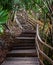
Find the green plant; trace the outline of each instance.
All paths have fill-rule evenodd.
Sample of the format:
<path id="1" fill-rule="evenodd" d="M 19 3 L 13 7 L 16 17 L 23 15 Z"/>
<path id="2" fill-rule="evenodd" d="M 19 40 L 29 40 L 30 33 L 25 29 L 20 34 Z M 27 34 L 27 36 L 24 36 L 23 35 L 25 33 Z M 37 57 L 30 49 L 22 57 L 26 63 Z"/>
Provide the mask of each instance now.
<path id="1" fill-rule="evenodd" d="M 4 9 L 11 10 L 13 5 L 12 1 L 14 0 L 0 0 L 0 4 L 3 8 Z"/>
<path id="2" fill-rule="evenodd" d="M 3 25 L 7 22 L 8 18 L 8 14 L 7 10 L 3 10 L 2 6 L 1 8 L 0 6 L 0 33 L 3 33 L 4 28 Z"/>

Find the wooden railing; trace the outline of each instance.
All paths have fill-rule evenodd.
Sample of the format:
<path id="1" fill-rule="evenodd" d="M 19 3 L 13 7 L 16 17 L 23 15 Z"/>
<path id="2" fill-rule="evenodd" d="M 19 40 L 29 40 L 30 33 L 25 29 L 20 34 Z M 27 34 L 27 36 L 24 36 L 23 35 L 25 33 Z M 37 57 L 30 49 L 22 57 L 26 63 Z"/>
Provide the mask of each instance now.
<path id="1" fill-rule="evenodd" d="M 37 24 L 36 29 L 36 36 L 35 40 L 37 47 L 37 51 L 38 57 L 40 61 L 41 65 L 45 65 L 44 64 L 42 59 L 44 58 L 48 61 L 53 65 L 53 60 L 46 55 L 43 51 L 43 46 L 45 46 L 51 49 L 52 51 L 53 49 L 53 47 L 52 47 L 48 44 L 42 41 L 42 40 L 39 35 L 39 24 Z M 39 41 L 39 42 L 38 43 L 38 41 Z M 41 47 L 42 47 L 42 48 L 41 49 Z M 42 58 L 41 59 L 41 57 L 42 57 Z"/>

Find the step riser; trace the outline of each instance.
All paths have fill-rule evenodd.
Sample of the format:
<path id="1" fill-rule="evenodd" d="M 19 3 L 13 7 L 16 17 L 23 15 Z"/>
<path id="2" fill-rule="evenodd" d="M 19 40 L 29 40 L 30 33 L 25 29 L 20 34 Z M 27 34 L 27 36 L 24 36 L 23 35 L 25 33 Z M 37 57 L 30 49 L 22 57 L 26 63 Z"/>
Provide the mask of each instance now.
<path id="1" fill-rule="evenodd" d="M 24 47 L 22 48 L 29 47 L 36 47 L 33 45 L 29 45 L 31 46 L 25 45 L 18 45 L 16 46 L 12 46 L 15 47 L 21 47 L 19 48 Z"/>
<path id="2" fill-rule="evenodd" d="M 35 40 L 30 40 L 32 41 L 28 40 L 17 40 L 12 43 L 10 44 L 13 45 L 34 45 L 35 44 Z M 15 44 L 15 42 L 16 42 L 16 43 Z"/>
<path id="3" fill-rule="evenodd" d="M 25 45 L 21 46 L 22 45 L 19 46 L 20 45 L 14 46 L 12 47 L 14 48 L 31 48 L 36 46 L 30 46 L 26 45 L 25 47 Z"/>
<path id="4" fill-rule="evenodd" d="M 26 49 L 22 50 L 23 49 L 19 50 L 21 49 L 17 50 L 13 50 L 8 53 L 8 56 L 12 57 L 10 56 L 18 57 L 16 56 L 21 57 L 23 57 L 28 56 L 29 58 L 29 56 L 34 57 L 37 55 L 36 50 L 37 49 L 30 49 L 26 50 L 28 49 L 24 50 Z"/>
<path id="5" fill-rule="evenodd" d="M 37 57 L 37 54 L 35 53 L 15 53 L 11 54 L 8 54 L 7 57 Z"/>
<path id="6" fill-rule="evenodd" d="M 32 49 L 33 48 L 34 49 L 36 47 L 34 43 L 22 43 L 18 44 L 19 43 L 15 44 L 12 44 L 12 49 L 30 49 L 28 48 Z"/>
<path id="7" fill-rule="evenodd" d="M 12 46 L 12 50 L 16 49 L 14 50 L 21 49 L 34 49 L 36 47 L 34 43 L 29 43 L 31 44 L 27 43 L 24 44 L 22 43 L 18 44 L 13 44 Z"/>
<path id="8" fill-rule="evenodd" d="M 22 34 L 18 37 L 35 37 L 35 34 L 33 34 L 27 33 L 29 34 L 26 33 L 24 34 Z"/>
<path id="9" fill-rule="evenodd" d="M 35 46 L 35 44 L 29 44 L 25 43 L 27 44 L 12 44 L 13 48 L 15 45 L 15 47 L 19 46 L 20 48 L 20 46 L 24 47 L 25 46 L 26 47 L 27 46 L 31 47 L 29 46 Z"/>
<path id="10" fill-rule="evenodd" d="M 34 47 L 16 47 L 18 48 L 14 47 L 10 49 L 13 50 L 17 50 L 26 49 L 24 50 L 29 49 L 37 49 Z"/>
<path id="11" fill-rule="evenodd" d="M 34 41 L 30 43 L 12 43 L 12 45 L 34 45 L 36 43 Z M 24 42 L 24 41 L 23 40 L 23 42 Z"/>
<path id="12" fill-rule="evenodd" d="M 11 47 L 16 47 L 16 48 L 20 47 L 21 49 L 21 47 L 25 48 L 30 47 L 28 48 L 32 47 L 30 48 L 35 47 L 37 47 L 35 45 L 31 46 L 33 45 L 30 46 L 26 45 L 16 45 L 18 46 L 13 46 Z"/>
<path id="13" fill-rule="evenodd" d="M 16 43 L 14 44 L 18 44 L 23 43 L 23 44 L 28 43 L 35 43 L 35 40 L 26 40 L 28 39 L 22 40 L 23 39 L 19 40 L 21 39 L 17 40 L 19 39 L 15 40 Z"/>

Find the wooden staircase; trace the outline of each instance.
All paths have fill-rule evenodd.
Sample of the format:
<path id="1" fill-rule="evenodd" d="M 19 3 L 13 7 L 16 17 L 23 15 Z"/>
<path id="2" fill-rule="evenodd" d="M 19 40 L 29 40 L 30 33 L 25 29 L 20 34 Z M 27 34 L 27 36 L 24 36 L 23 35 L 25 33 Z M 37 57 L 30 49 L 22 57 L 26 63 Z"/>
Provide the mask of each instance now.
<path id="1" fill-rule="evenodd" d="M 36 32 L 34 31 L 29 31 L 27 32 L 26 30 L 25 32 L 21 32 L 23 33 L 18 37 L 15 38 L 15 41 L 12 46 L 11 51 L 7 54 L 7 58 L 6 59 L 2 64 L 3 65 L 40 65 L 39 60 L 37 54 L 37 52 L 35 42 L 35 36 Z"/>

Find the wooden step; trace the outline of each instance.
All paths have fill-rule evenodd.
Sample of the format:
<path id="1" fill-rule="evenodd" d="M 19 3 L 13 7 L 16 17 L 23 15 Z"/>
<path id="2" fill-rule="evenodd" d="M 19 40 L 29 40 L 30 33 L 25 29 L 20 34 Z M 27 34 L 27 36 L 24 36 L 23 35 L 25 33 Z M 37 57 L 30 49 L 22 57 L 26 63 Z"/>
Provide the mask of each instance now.
<path id="1" fill-rule="evenodd" d="M 35 39 L 28 39 L 30 40 L 26 39 L 14 39 L 14 43 L 12 44 L 18 44 L 22 43 L 20 44 L 24 43 L 23 44 L 27 43 L 31 44 L 29 43 L 35 43 Z"/>
<path id="2" fill-rule="evenodd" d="M 32 32 L 32 27 L 30 25 L 26 24 L 22 24 L 22 28 L 23 26 L 24 30 L 28 30 L 26 31 L 31 30 Z"/>
<path id="3" fill-rule="evenodd" d="M 37 47 L 34 45 L 22 45 L 14 44 L 16 45 L 12 45 L 12 50 L 15 49 L 35 49 Z"/>
<path id="4" fill-rule="evenodd" d="M 17 50 L 21 49 L 19 50 L 24 49 L 36 49 L 36 47 L 34 46 L 23 46 L 25 47 L 21 46 L 15 47 L 17 46 L 13 47 L 12 46 L 11 50 L 15 50 L 19 49 Z"/>
<path id="5" fill-rule="evenodd" d="M 36 48 L 35 43 L 27 43 L 23 42 L 25 43 L 14 43 L 12 44 L 12 48 L 10 48 L 14 50 L 15 49 L 32 49 Z"/>
<path id="6" fill-rule="evenodd" d="M 12 54 L 17 53 L 35 53 L 35 49 L 31 49 L 29 50 L 14 50 L 10 51 L 10 55 L 12 52 Z"/>
<path id="7" fill-rule="evenodd" d="M 28 39 L 32 40 L 30 39 L 35 39 L 35 37 L 16 37 L 16 39 L 22 39 L 27 40 L 25 39 L 30 40 Z"/>
<path id="8" fill-rule="evenodd" d="M 12 46 L 34 46 L 36 44 L 34 43 L 13 43 Z"/>
<path id="9" fill-rule="evenodd" d="M 39 62 L 39 61 L 38 57 L 9 57 L 11 58 L 7 58 L 6 61 L 3 62 L 2 65 L 40 65 Z"/>
<path id="10" fill-rule="evenodd" d="M 33 57 L 38 55 L 37 54 L 36 49 L 30 49 L 24 50 L 25 49 L 21 50 L 13 50 L 9 52 L 7 56 L 12 57 L 26 57 L 24 56 L 28 57 L 32 57 L 31 56 Z"/>
<path id="11" fill-rule="evenodd" d="M 35 37 L 35 34 L 31 34 L 27 33 L 23 34 L 23 33 L 18 36 L 20 37 L 24 37 L 22 36 L 27 37 Z"/>
<path id="12" fill-rule="evenodd" d="M 31 31 L 33 30 L 28 30 L 27 32 L 26 30 L 21 33 L 24 33 L 35 34 L 37 32 L 35 30 Z"/>
<path id="13" fill-rule="evenodd" d="M 22 32 L 19 36 L 24 37 L 22 36 L 27 37 L 35 37 L 36 33 L 35 31 L 24 31 L 26 32 Z"/>

